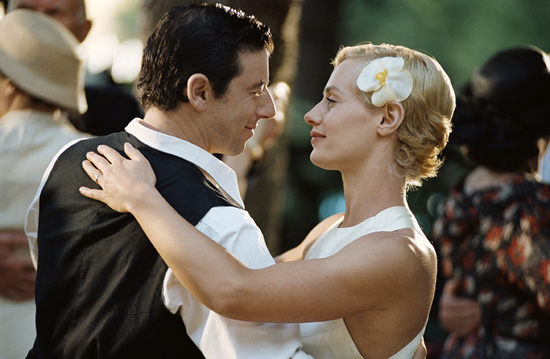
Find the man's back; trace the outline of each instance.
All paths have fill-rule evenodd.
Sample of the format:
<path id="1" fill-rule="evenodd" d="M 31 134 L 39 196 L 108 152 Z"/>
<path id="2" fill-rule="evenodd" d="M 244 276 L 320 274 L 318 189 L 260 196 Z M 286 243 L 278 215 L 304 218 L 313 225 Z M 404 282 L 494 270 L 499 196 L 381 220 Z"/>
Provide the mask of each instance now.
<path id="1" fill-rule="evenodd" d="M 162 285 L 167 268 L 131 214 L 117 214 L 106 206 L 83 197 L 78 191 L 79 186 L 90 181 L 80 166 L 86 152 L 95 149 L 99 143 L 105 143 L 121 150 L 125 141 L 141 148 L 156 169 L 158 187 L 180 213 L 194 223 L 198 222 L 211 207 L 228 204 L 206 182 L 201 172 L 192 164 L 179 158 L 146 147 L 126 132 L 106 137 L 79 142 L 63 153 L 56 162 L 40 196 L 40 214 L 38 232 L 38 269 L 36 293 L 37 313 L 37 340 L 29 358 L 46 356 L 80 358 L 137 358 L 144 357 L 167 358 L 203 358 L 200 352 L 187 336 L 181 317 L 168 312 L 162 301 Z"/>

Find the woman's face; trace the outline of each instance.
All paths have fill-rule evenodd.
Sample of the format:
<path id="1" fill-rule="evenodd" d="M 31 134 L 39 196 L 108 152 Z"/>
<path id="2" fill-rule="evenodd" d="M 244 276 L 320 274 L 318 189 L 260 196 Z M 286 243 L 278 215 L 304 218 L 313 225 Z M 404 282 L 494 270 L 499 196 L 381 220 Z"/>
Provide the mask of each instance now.
<path id="1" fill-rule="evenodd" d="M 357 76 L 365 65 L 364 60 L 354 59 L 346 59 L 336 67 L 328 81 L 323 94 L 323 99 L 311 110 L 305 116 L 305 122 L 312 126 L 311 141 L 313 149 L 310 157 L 312 162 L 319 167 L 330 170 L 343 170 L 356 167 L 359 161 L 363 161 L 368 157 L 373 143 L 376 138 L 376 129 L 381 117 L 377 112 L 368 109 L 366 104 L 359 98 L 356 83 Z"/>

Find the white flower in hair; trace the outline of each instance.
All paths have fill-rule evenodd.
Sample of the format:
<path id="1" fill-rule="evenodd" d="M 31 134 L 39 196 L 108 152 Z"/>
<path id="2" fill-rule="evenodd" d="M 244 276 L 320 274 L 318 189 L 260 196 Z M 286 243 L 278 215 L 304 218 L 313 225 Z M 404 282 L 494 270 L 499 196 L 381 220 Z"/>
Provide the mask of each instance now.
<path id="1" fill-rule="evenodd" d="M 380 107 L 391 101 L 402 101 L 406 99 L 412 91 L 413 85 L 413 80 L 412 76 L 408 70 L 404 68 L 404 59 L 401 57 L 384 57 L 373 60 L 365 67 L 360 74 L 357 80 L 357 85 L 360 90 L 364 92 L 368 92 L 373 91 L 371 100 L 374 105 Z"/>

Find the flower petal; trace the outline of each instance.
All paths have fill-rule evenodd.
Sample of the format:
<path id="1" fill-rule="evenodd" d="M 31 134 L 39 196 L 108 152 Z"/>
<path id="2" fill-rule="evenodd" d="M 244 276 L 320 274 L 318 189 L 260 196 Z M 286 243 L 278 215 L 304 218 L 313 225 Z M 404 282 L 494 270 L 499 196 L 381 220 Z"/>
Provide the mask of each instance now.
<path id="1" fill-rule="evenodd" d="M 371 61 L 361 72 L 356 83 L 360 90 L 366 92 L 372 92 L 371 102 L 376 106 L 380 107 L 391 101 L 401 101 L 406 100 L 412 91 L 413 85 L 413 80 L 412 76 L 408 70 L 404 68 L 404 59 L 401 57 L 383 57 Z"/>
<path id="2" fill-rule="evenodd" d="M 390 73 L 393 71 L 397 71 L 402 69 L 404 65 L 404 59 L 401 57 L 384 57 L 379 59 L 379 60 L 382 64 Z"/>
<path id="3" fill-rule="evenodd" d="M 406 99 L 411 94 L 413 86 L 413 80 L 412 76 L 408 70 L 402 69 L 403 70 L 390 72 L 387 77 L 386 82 L 392 89 L 395 92 L 397 101 L 402 101 Z"/>
<path id="4" fill-rule="evenodd" d="M 375 106 L 380 107 L 384 105 L 388 102 L 396 100 L 396 94 L 388 84 L 386 81 L 386 84 L 382 86 L 380 90 L 373 93 L 371 99 L 372 102 Z"/>
<path id="5" fill-rule="evenodd" d="M 374 91 L 378 90 L 381 86 L 379 81 L 376 79 L 376 75 L 380 72 L 384 72 L 384 68 L 381 62 L 377 59 L 370 62 L 361 72 L 357 80 L 357 85 L 360 90 L 365 92 Z"/>

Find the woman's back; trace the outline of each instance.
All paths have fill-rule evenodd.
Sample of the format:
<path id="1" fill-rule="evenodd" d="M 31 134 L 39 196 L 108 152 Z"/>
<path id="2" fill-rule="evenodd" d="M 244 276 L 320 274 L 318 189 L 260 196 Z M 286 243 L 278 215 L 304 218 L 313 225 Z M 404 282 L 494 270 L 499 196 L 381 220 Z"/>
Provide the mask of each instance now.
<path id="1" fill-rule="evenodd" d="M 362 358 L 360 352 L 369 353 L 369 358 L 388 358 L 409 343 L 395 358 L 410 358 L 415 351 L 421 338 L 433 294 L 434 279 L 432 274 L 435 263 L 435 255 L 432 247 L 428 244 L 411 212 L 406 207 L 396 206 L 387 209 L 353 227 L 338 228 L 343 219 L 338 220 L 310 247 L 304 259 L 323 258 L 334 254 L 351 244 L 345 251 L 352 249 L 356 252 L 375 250 L 382 245 L 392 251 L 401 252 L 398 247 L 406 247 L 412 255 L 405 262 L 411 268 L 406 274 L 389 282 L 385 276 L 380 276 L 380 281 L 387 282 L 382 284 L 393 288 L 389 292 L 384 289 L 383 300 L 374 309 L 350 315 L 345 318 L 322 322 L 302 323 L 300 327 L 305 350 L 316 358 Z M 391 260 L 401 258 L 402 253 L 396 253 L 395 257 L 384 258 L 385 265 L 399 266 Z M 349 258 L 351 266 L 354 258 Z M 358 271 L 357 278 L 362 275 Z"/>
<path id="2" fill-rule="evenodd" d="M 467 346 L 473 354 L 483 350 L 484 343 L 491 343 L 501 350 L 508 351 L 496 341 L 496 337 L 507 338 L 509 344 L 513 342 L 513 352 L 519 355 L 522 345 L 527 345 L 534 354 L 538 349 L 533 345 L 546 343 L 550 332 L 550 298 L 548 278 L 544 276 L 550 248 L 550 186 L 538 182 L 529 175 L 518 174 L 502 184 L 470 192 L 462 183 L 454 187 L 446 205 L 444 214 L 437 222 L 435 237 L 441 241 L 444 276 L 452 276 L 460 281 L 457 296 L 476 299 L 482 310 L 481 329 L 464 338 L 456 336 L 450 338 L 446 351 L 447 357 L 453 357 Z M 492 338 L 487 337 L 485 333 L 491 333 Z"/>

